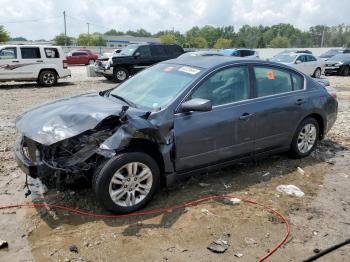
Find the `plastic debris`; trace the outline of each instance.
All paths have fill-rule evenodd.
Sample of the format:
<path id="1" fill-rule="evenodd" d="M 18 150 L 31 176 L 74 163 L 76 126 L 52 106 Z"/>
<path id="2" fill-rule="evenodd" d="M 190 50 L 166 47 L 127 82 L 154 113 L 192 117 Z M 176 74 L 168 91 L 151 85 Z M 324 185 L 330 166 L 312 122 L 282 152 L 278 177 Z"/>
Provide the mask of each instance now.
<path id="1" fill-rule="evenodd" d="M 303 197 L 305 195 L 303 191 L 302 191 L 297 187 L 294 185 L 279 185 L 276 189 L 277 191 L 288 194 L 289 195 L 293 195 L 297 197 Z"/>
<path id="2" fill-rule="evenodd" d="M 298 173 L 304 176 L 305 175 L 305 171 L 300 167 L 297 167 L 297 169 Z"/>
<path id="3" fill-rule="evenodd" d="M 243 257 L 243 254 L 241 253 L 235 253 L 234 256 L 239 258 Z"/>
<path id="4" fill-rule="evenodd" d="M 69 246 L 70 253 L 71 252 L 78 253 L 78 247 L 76 245 L 73 245 Z"/>
<path id="5" fill-rule="evenodd" d="M 199 183 L 199 186 L 203 187 L 207 187 L 211 185 L 210 184 L 204 183 Z"/>
<path id="6" fill-rule="evenodd" d="M 216 240 L 209 244 L 207 248 L 213 252 L 218 253 L 223 253 L 228 249 L 229 245 L 228 246 L 228 241 L 224 240 L 220 238 Z"/>
<path id="7" fill-rule="evenodd" d="M 225 203 L 233 205 L 239 205 L 241 203 L 241 199 L 235 198 L 226 199 L 225 197 L 224 201 Z"/>
<path id="8" fill-rule="evenodd" d="M 0 249 L 7 248 L 8 246 L 8 242 L 3 240 L 0 240 Z"/>
<path id="9" fill-rule="evenodd" d="M 202 208 L 201 211 L 203 214 L 208 215 L 212 215 L 212 214 L 208 209 Z"/>

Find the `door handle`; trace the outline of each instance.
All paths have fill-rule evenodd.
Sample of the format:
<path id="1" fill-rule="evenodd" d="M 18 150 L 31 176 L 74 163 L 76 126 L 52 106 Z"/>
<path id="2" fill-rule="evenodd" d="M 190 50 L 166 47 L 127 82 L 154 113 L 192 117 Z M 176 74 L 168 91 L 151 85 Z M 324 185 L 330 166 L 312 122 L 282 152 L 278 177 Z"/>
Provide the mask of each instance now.
<path id="1" fill-rule="evenodd" d="M 35 62 L 39 62 L 40 63 L 44 61 L 42 60 L 38 60 Z"/>
<path id="2" fill-rule="evenodd" d="M 254 116 L 254 114 L 246 113 L 242 114 L 239 118 L 241 120 L 245 120 L 250 118 Z"/>
<path id="3" fill-rule="evenodd" d="M 20 61 L 16 60 L 11 61 L 14 63 L 18 63 Z"/>
<path id="4" fill-rule="evenodd" d="M 299 99 L 295 102 L 297 105 L 301 105 L 305 103 L 305 100 L 301 98 Z"/>

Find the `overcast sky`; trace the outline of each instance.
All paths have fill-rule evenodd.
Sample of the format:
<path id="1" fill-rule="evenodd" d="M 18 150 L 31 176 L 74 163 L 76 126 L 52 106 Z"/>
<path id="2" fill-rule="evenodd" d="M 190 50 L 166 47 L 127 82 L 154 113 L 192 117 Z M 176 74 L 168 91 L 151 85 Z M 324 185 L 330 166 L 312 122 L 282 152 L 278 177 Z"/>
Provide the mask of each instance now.
<path id="1" fill-rule="evenodd" d="M 301 29 L 306 29 L 310 26 L 318 24 L 336 25 L 342 23 L 350 24 L 350 0 L 344 0 L 121 0 L 8 0 L 0 0 L 0 22 L 10 33 L 11 37 L 23 36 L 29 39 L 51 39 L 64 30 L 62 12 L 67 11 L 67 34 L 72 37 L 88 31 L 86 22 L 90 22 L 90 32 L 100 31 L 104 32 L 112 28 L 123 31 L 135 30 L 141 27 L 153 33 L 162 30 L 173 29 L 183 32 L 196 25 L 201 26 L 208 24 L 217 26 L 234 25 L 236 30 L 244 24 L 255 25 L 269 25 L 279 23 L 290 23 Z"/>

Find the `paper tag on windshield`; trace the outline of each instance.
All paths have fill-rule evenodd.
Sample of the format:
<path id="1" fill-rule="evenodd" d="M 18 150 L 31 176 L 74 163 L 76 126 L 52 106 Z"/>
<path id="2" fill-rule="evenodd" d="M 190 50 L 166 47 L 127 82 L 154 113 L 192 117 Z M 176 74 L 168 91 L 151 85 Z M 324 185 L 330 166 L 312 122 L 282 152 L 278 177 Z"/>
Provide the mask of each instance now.
<path id="1" fill-rule="evenodd" d="M 186 66 L 182 66 L 184 67 L 179 68 L 178 72 L 179 71 L 187 73 L 194 75 L 200 72 L 200 70 L 190 67 Z"/>

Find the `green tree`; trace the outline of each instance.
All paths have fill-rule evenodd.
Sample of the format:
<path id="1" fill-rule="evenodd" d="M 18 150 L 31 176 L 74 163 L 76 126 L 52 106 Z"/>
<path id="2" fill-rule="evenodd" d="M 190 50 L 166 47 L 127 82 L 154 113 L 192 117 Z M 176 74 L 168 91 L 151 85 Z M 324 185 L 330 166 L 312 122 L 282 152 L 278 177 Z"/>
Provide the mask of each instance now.
<path id="1" fill-rule="evenodd" d="M 62 33 L 58 35 L 52 40 L 54 41 L 56 45 L 63 46 L 65 45 L 65 37 L 64 33 Z M 73 38 L 68 36 L 67 37 L 67 45 L 69 46 L 73 44 Z"/>
<path id="2" fill-rule="evenodd" d="M 125 33 L 121 31 L 118 31 L 114 29 L 112 29 L 104 33 L 104 35 L 114 36 L 125 35 Z"/>
<path id="3" fill-rule="evenodd" d="M 144 29 L 140 28 L 142 29 L 137 29 L 139 30 L 135 31 L 130 30 L 126 32 L 126 35 L 128 35 L 136 37 L 151 37 L 152 35 L 152 34 Z"/>
<path id="4" fill-rule="evenodd" d="M 232 45 L 232 40 L 224 38 L 219 38 L 216 42 L 214 46 L 214 48 L 218 49 L 227 48 L 231 47 Z"/>
<path id="5" fill-rule="evenodd" d="M 0 42 L 4 42 L 2 43 L 9 41 L 10 38 L 8 33 L 2 25 L 0 25 Z"/>
<path id="6" fill-rule="evenodd" d="M 159 36 L 160 41 L 163 43 L 176 43 L 177 41 L 176 42 L 176 37 L 174 35 L 170 34 L 166 34 Z"/>
<path id="7" fill-rule="evenodd" d="M 286 48 L 290 46 L 289 43 L 289 41 L 287 37 L 282 36 L 278 36 L 271 40 L 269 47 L 270 46 L 272 48 Z"/>
<path id="8" fill-rule="evenodd" d="M 105 45 L 105 41 L 103 39 L 102 34 L 98 33 L 93 33 L 95 34 L 80 34 L 78 38 L 77 39 L 76 44 L 79 46 L 101 46 Z"/>
<path id="9" fill-rule="evenodd" d="M 205 38 L 204 38 L 200 36 L 196 37 L 194 37 L 190 39 L 189 39 L 188 43 L 189 47 L 194 48 L 208 48 L 208 44 Z"/>

